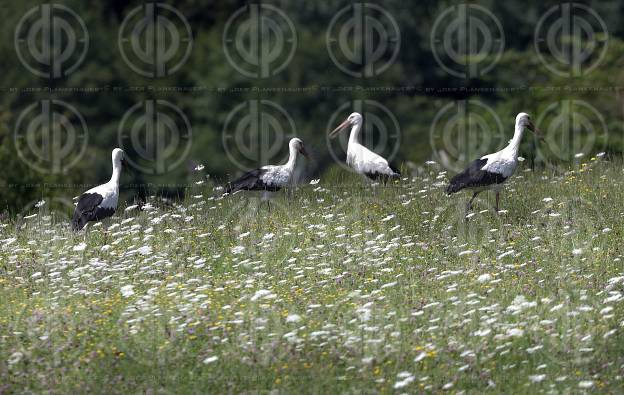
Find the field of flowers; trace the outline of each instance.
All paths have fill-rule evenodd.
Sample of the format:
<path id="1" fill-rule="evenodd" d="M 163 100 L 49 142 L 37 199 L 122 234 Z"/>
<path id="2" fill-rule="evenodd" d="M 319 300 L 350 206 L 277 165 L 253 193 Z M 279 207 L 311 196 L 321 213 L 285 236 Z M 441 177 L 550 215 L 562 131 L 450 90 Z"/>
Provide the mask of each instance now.
<path id="1" fill-rule="evenodd" d="M 92 227 L 85 243 L 83 234 L 72 234 L 67 223 L 47 214 L 45 202 L 24 217 L 0 227 L 0 393 L 221 393 L 260 392 L 308 393 L 381 392 L 414 393 L 447 391 L 453 393 L 620 392 L 624 386 L 624 278 L 622 238 L 624 231 L 624 166 L 598 158 L 590 159 L 569 171 L 520 169 L 504 191 L 499 216 L 492 211 L 493 195 L 481 195 L 468 219 L 463 217 L 468 195 L 445 196 L 442 189 L 450 176 L 431 162 L 420 175 L 386 187 L 324 181 L 300 187 L 291 194 L 281 193 L 269 204 L 248 193 L 224 197 L 211 187 L 195 184 L 184 203 L 165 205 L 155 198 L 141 212 L 132 206 L 120 208 L 107 227 Z"/>

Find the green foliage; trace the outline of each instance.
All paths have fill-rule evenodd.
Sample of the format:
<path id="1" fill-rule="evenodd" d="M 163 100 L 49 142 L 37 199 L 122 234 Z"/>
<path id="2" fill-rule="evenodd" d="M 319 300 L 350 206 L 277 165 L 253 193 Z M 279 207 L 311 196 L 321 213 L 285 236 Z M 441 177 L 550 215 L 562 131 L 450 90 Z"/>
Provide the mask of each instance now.
<path id="1" fill-rule="evenodd" d="M 228 62 L 223 46 L 223 32 L 228 20 L 246 2 L 189 0 L 175 2 L 175 6 L 187 19 L 193 31 L 193 51 L 181 70 L 162 78 L 150 79 L 133 72 L 122 58 L 118 43 L 119 30 L 124 17 L 143 2 L 86 2 L 74 0 L 63 3 L 80 15 L 89 31 L 90 40 L 88 54 L 80 67 L 67 78 L 51 81 L 33 75 L 20 63 L 12 40 L 22 15 L 40 2 L 29 0 L 4 5 L 0 13 L 4 23 L 0 28 L 3 81 L 0 105 L 3 139 L 0 160 L 12 174 L 2 176 L 23 184 L 18 194 L 5 180 L 0 193 L 3 208 L 18 212 L 37 195 L 73 196 L 81 191 L 82 185 L 102 182 L 109 177 L 109 153 L 119 142 L 120 122 L 125 112 L 135 104 L 145 99 L 166 99 L 180 108 L 189 119 L 193 130 L 192 146 L 182 165 L 158 175 L 139 172 L 124 175 L 125 199 L 131 199 L 138 192 L 134 185 L 145 184 L 149 193 L 177 195 L 184 190 L 177 185 L 188 182 L 190 170 L 198 163 L 203 163 L 213 179 L 221 182 L 242 171 L 226 155 L 222 140 L 226 118 L 235 107 L 251 99 L 270 99 L 288 111 L 296 126 L 296 131 L 316 152 L 316 161 L 307 166 L 308 177 L 318 177 L 335 164 L 325 138 L 331 115 L 343 104 L 356 99 L 375 100 L 390 109 L 400 125 L 401 142 L 394 162 L 417 164 L 436 157 L 430 136 L 440 131 L 432 127 L 436 115 L 444 106 L 458 100 L 477 99 L 492 107 L 502 122 L 505 136 L 511 135 L 515 113 L 528 111 L 537 119 L 553 103 L 564 100 L 583 100 L 596 108 L 604 120 L 608 133 L 600 135 L 585 154 L 604 150 L 616 154 L 622 151 L 621 93 L 615 87 L 620 85 L 623 29 L 619 20 L 620 1 L 587 3 L 604 19 L 608 32 L 608 50 L 598 68 L 580 77 L 570 78 L 560 77 L 546 69 L 536 57 L 533 30 L 543 14 L 558 2 L 539 1 L 511 2 L 482 1 L 473 3 L 487 7 L 500 22 L 505 34 L 505 50 L 495 67 L 487 73 L 470 79 L 457 78 L 446 72 L 436 61 L 431 48 L 431 31 L 439 14 L 457 1 L 424 2 L 386 1 L 382 5 L 395 19 L 401 33 L 401 45 L 397 58 L 386 71 L 372 78 L 353 77 L 341 71 L 330 58 L 326 43 L 327 28 L 337 11 L 350 3 L 345 1 L 317 1 L 267 2 L 280 7 L 290 18 L 297 31 L 297 49 L 289 65 L 274 77 L 256 79 L 243 76 Z M 76 107 L 88 124 L 89 143 L 80 163 L 73 167 L 71 174 L 50 176 L 29 170 L 18 158 L 12 137 L 18 118 L 24 109 L 38 99 L 62 99 Z M 522 153 L 539 165 L 553 161 L 534 152 L 534 144 L 527 139 Z M 46 192 L 28 186 L 45 183 L 52 179 L 73 186 Z M 196 91 L 159 91 L 164 87 L 201 87 Z M 507 138 L 496 137 L 486 149 L 497 149 Z M 37 87 L 75 88 L 80 90 L 32 91 Z M 494 121 L 486 120 L 492 134 L 499 135 Z M 84 92 L 85 88 L 110 87 L 100 92 Z M 581 92 L 578 88 L 601 88 Z M 131 87 L 149 87 L 137 91 Z M 569 164 L 569 157 L 560 161 Z M 245 166 L 261 165 L 253 162 Z"/>
<path id="2" fill-rule="evenodd" d="M 622 387 L 621 367 L 624 362 L 622 249 L 623 215 L 613 215 L 613 203 L 624 200 L 622 163 L 590 158 L 563 175 L 521 167 L 502 192 L 502 213 L 493 213 L 493 194 L 480 194 L 471 218 L 464 217 L 468 194 L 444 195 L 441 185 L 449 180 L 437 165 L 430 165 L 410 181 L 373 190 L 351 175 L 330 171 L 321 183 L 278 194 L 269 205 L 250 193 L 215 199 L 205 186 L 194 186 L 184 202 L 168 205 L 154 198 L 146 211 L 122 210 L 102 226 L 92 228 L 86 238 L 69 230 L 66 219 L 51 217 L 47 203 L 32 217 L 0 227 L 0 381 L 5 392 L 106 393 L 244 393 L 301 393 L 440 392 L 452 385 L 451 391 L 527 394 L 554 390 L 560 393 L 577 393 L 586 385 L 597 391 L 618 393 Z"/>

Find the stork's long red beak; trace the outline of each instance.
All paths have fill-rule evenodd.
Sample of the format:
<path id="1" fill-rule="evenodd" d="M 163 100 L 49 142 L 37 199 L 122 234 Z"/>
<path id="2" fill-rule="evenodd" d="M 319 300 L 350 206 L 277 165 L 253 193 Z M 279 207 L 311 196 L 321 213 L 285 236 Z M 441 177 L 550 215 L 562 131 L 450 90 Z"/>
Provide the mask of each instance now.
<path id="1" fill-rule="evenodd" d="M 299 150 L 300 154 L 302 154 L 304 157 L 309 158 L 308 152 L 306 150 L 302 145 Z"/>
<path id="2" fill-rule="evenodd" d="M 344 121 L 337 127 L 332 131 L 329 133 L 329 137 L 332 138 L 332 139 L 336 137 L 340 131 L 344 129 L 348 126 L 350 125 L 350 123 L 349 119 L 347 119 Z"/>
<path id="3" fill-rule="evenodd" d="M 529 121 L 527 125 L 527 129 L 528 129 L 535 134 L 535 135 L 540 141 L 545 142 L 545 140 L 540 130 L 530 121 Z"/>

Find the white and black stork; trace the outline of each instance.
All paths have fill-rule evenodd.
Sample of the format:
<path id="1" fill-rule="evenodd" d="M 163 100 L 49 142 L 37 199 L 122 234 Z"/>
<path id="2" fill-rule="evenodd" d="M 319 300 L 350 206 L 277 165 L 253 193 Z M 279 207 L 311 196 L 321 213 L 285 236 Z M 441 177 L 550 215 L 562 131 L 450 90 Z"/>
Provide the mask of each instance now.
<path id="1" fill-rule="evenodd" d="M 506 180 L 513 175 L 518 165 L 518 156 L 519 148 L 523 134 L 525 128 L 533 132 L 542 140 L 539 130 L 534 126 L 529 115 L 523 112 L 516 116 L 515 130 L 514 135 L 506 147 L 499 151 L 491 154 L 486 155 L 470 163 L 466 169 L 452 178 L 445 191 L 449 195 L 464 189 L 472 190 L 473 194 L 467 206 L 467 211 L 471 209 L 473 201 L 479 193 L 485 190 L 494 190 L 496 193 L 496 212 L 499 212 L 499 203 L 500 193 Z"/>
<path id="2" fill-rule="evenodd" d="M 387 182 L 387 180 L 400 179 L 400 173 L 398 169 L 393 166 L 384 158 L 367 148 L 359 142 L 359 138 L 363 122 L 362 115 L 356 112 L 349 115 L 339 126 L 329 133 L 330 138 L 335 138 L 343 130 L 351 125 L 351 129 L 347 149 L 346 163 L 357 173 L 371 180 Z"/>
<path id="3" fill-rule="evenodd" d="M 231 194 L 243 190 L 252 190 L 270 192 L 275 192 L 291 184 L 298 154 L 308 157 L 308 154 L 301 139 L 297 138 L 292 138 L 289 142 L 289 157 L 286 163 L 282 165 L 267 165 L 246 173 L 236 180 L 226 185 L 225 192 Z"/>
<path id="4" fill-rule="evenodd" d="M 72 219 L 72 230 L 77 231 L 82 229 L 90 222 L 99 221 L 113 215 L 117 207 L 119 194 L 119 182 L 122 166 L 124 163 L 124 151 L 119 148 L 115 148 L 112 152 L 112 176 L 108 182 L 90 189 L 80 195 Z"/>

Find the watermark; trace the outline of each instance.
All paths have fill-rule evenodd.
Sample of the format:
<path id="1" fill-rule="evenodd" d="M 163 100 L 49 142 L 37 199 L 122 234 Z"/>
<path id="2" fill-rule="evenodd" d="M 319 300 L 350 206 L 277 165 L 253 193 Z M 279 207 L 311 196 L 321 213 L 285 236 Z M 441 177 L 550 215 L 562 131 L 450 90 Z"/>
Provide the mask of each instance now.
<path id="1" fill-rule="evenodd" d="M 34 7 L 27 11 L 19 21 L 14 32 L 14 43 L 17 55 L 23 65 L 31 72 L 40 77 L 54 79 L 66 77 L 78 68 L 84 60 L 89 46 L 89 35 L 84 21 L 70 8 L 64 5 L 51 3 L 46 3 Z"/>
<path id="2" fill-rule="evenodd" d="M 579 76 L 590 72 L 598 66 L 606 54 L 608 43 L 608 31 L 605 23 L 598 13 L 588 6 L 580 3 L 570 2 L 554 6 L 542 15 L 536 26 L 534 34 L 534 45 L 539 59 L 549 71 L 564 77 Z"/>
<path id="3" fill-rule="evenodd" d="M 192 145 L 192 130 L 191 125 L 187 117 L 181 109 L 169 101 L 150 99 L 136 104 L 129 109 L 124 115 L 118 129 L 118 142 L 120 147 L 129 154 L 125 156 L 129 164 L 140 171 L 149 174 L 162 174 L 171 171 L 181 164 L 187 157 Z"/>
<path id="4" fill-rule="evenodd" d="M 288 65 L 292 59 L 297 47 L 297 32 L 291 19 L 279 8 L 272 5 L 251 3 L 239 9 L 228 19 L 223 32 L 222 41 L 224 52 L 229 63 L 242 75 L 252 78 L 266 78 L 276 75 Z"/>
<path id="5" fill-rule="evenodd" d="M 571 163 L 597 150 L 602 151 L 606 148 L 608 137 L 608 130 L 604 118 L 597 109 L 587 102 L 582 100 L 563 100 L 552 103 L 539 115 L 536 124 L 542 132 L 546 143 L 536 143 L 538 158 L 549 165 L 554 166 L 560 163 Z"/>
<path id="6" fill-rule="evenodd" d="M 482 76 L 491 70 L 499 60 L 502 55 L 505 45 L 505 38 L 503 29 L 499 20 L 488 8 L 475 4 L 458 4 L 450 7 L 441 12 L 435 21 L 431 32 L 430 43 L 434 57 L 439 65 L 448 73 L 458 78 L 473 78 Z"/>
<path id="7" fill-rule="evenodd" d="M 124 19 L 119 30 L 118 43 L 122 56 L 127 65 L 136 73 L 149 78 L 157 78 L 167 76 L 174 73 L 182 67 L 188 58 L 192 50 L 193 42 L 192 30 L 185 16 L 178 10 L 172 6 L 161 2 L 148 2 L 133 9 Z"/>
<path id="8" fill-rule="evenodd" d="M 438 111 L 431 125 L 429 139 L 435 160 L 445 168 L 457 172 L 462 171 L 469 162 L 494 151 L 506 140 L 501 120 L 495 111 L 489 106 L 478 100 L 461 100 L 446 105 Z"/>
<path id="9" fill-rule="evenodd" d="M 285 109 L 275 102 L 267 100 L 249 100 L 235 107 L 229 114 L 225 121 L 222 133 L 222 143 L 226 154 L 232 163 L 242 170 L 248 170 L 263 165 L 270 164 L 287 158 L 282 156 L 283 150 L 291 138 L 296 137 L 296 127 L 293 120 Z"/>
<path id="10" fill-rule="evenodd" d="M 400 29 L 393 15 L 381 6 L 371 3 L 355 3 L 342 8 L 332 19 L 326 32 L 326 46 L 331 59 L 340 70 L 353 77 L 368 78 L 381 74 L 394 63 L 399 53 L 401 41 Z"/>
<path id="11" fill-rule="evenodd" d="M 334 129 L 352 112 L 357 112 L 362 115 L 363 119 L 359 136 L 359 143 L 391 162 L 398 152 L 401 142 L 401 132 L 400 125 L 396 117 L 386 106 L 375 100 L 354 100 L 343 104 L 333 113 L 328 122 L 327 127 L 328 132 Z M 354 171 L 344 162 L 348 149 L 349 136 L 352 129 L 348 128 L 336 138 L 338 143 L 333 143 L 328 134 L 326 134 L 326 143 L 333 160 L 347 170 Z"/>
<path id="12" fill-rule="evenodd" d="M 45 99 L 30 105 L 22 111 L 17 120 L 14 132 L 14 143 L 19 157 L 30 167 L 38 172 L 56 174 L 65 173 L 79 161 L 86 149 L 88 140 L 88 131 L 86 123 L 83 117 L 75 107 L 63 101 L 54 99 Z"/>

